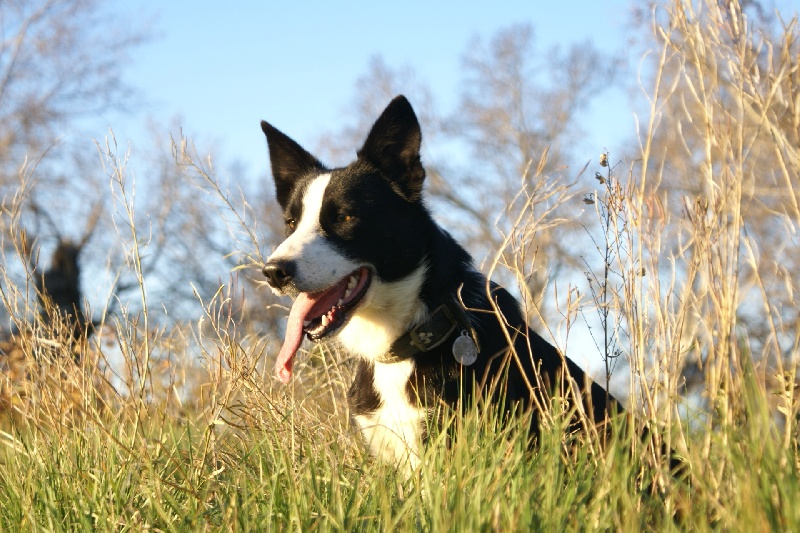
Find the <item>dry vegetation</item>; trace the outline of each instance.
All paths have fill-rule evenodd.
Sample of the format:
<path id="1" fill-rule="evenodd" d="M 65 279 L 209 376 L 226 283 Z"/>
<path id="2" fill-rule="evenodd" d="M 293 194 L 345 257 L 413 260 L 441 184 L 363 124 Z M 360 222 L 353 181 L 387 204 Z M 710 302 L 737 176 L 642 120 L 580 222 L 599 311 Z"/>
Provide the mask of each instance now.
<path id="1" fill-rule="evenodd" d="M 532 320 L 549 323 L 546 333 L 570 354 L 570 330 L 585 317 L 598 313 L 592 336 L 608 373 L 629 371 L 628 402 L 642 423 L 655 420 L 691 467 L 691 482 L 666 476 L 653 452 L 623 432 L 606 447 L 595 437 L 565 436 L 563 418 L 554 413 L 535 453 L 526 451 L 517 425 L 498 429 L 487 411 L 447 420 L 458 428 L 449 448 L 436 433 L 418 477 L 406 481 L 368 457 L 349 421 L 343 396 L 350 379 L 350 361 L 337 351 L 322 347 L 299 359 L 293 383 L 283 387 L 270 375 L 278 331 L 264 332 L 263 323 L 280 311 L 256 315 L 246 302 L 255 288 L 245 279 L 249 268 L 260 263 L 264 244 L 256 210 L 227 193 L 211 165 L 183 141 L 172 148 L 180 174 L 206 191 L 207 211 L 224 217 L 242 255 L 230 280 L 213 293 L 196 292 L 197 320 L 167 325 L 158 315 L 169 305 L 149 300 L 146 252 L 149 230 L 138 223 L 132 178 L 112 142 L 101 149 L 124 260 L 118 276 L 134 280 L 139 302 L 108 302 L 114 313 L 83 310 L 94 334 L 74 334 L 74 314 L 42 313 L 36 305 L 38 281 L 46 268 L 19 223 L 36 169 L 22 168 L 17 194 L 3 199 L 4 253 L 0 297 L 17 330 L 0 345 L 0 529 L 5 530 L 388 530 L 788 530 L 800 530 L 800 479 L 798 363 L 800 308 L 797 298 L 800 216 L 800 45 L 797 18 L 756 26 L 736 4 L 674 2 L 649 14 L 655 47 L 644 62 L 642 87 L 650 105 L 640 124 L 640 146 L 625 163 L 607 153 L 590 167 L 597 187 L 589 196 L 576 195 L 576 185 L 558 179 L 545 154 L 528 160 L 499 222 L 486 270 L 516 282 Z M 543 292 L 538 237 L 588 231 L 588 253 L 573 258 L 572 264 L 588 272 L 584 280 Z M 597 218 L 582 229 L 563 224 L 564 212 L 578 200 L 596 208 Z M 553 295 L 548 314 L 541 311 L 543 294 Z M 656 494 L 643 490 L 655 480 Z"/>

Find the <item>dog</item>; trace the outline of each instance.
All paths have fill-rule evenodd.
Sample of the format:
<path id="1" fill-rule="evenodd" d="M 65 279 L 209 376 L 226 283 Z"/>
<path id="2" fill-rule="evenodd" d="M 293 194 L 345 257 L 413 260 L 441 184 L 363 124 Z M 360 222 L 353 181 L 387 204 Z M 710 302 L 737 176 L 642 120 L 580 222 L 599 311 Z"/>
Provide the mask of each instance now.
<path id="1" fill-rule="evenodd" d="M 472 257 L 452 236 L 435 222 L 422 197 L 425 174 L 420 155 L 421 129 L 411 104 L 404 96 L 396 96 L 374 123 L 354 162 L 343 168 L 329 169 L 297 143 L 267 122 L 260 122 L 267 141 L 276 197 L 284 216 L 286 237 L 268 258 L 262 270 L 274 294 L 294 296 L 282 347 L 276 361 L 276 374 L 284 383 L 291 379 L 293 361 L 304 337 L 316 342 L 334 337 L 342 349 L 358 358 L 354 380 L 348 392 L 348 407 L 372 454 L 396 464 L 416 469 L 436 408 L 442 404 L 460 409 L 481 395 L 507 413 L 531 412 L 533 435 L 537 433 L 543 411 L 555 397 L 597 424 L 619 410 L 618 402 L 579 367 L 527 326 L 519 304 L 508 291 L 489 281 L 475 268 Z"/>

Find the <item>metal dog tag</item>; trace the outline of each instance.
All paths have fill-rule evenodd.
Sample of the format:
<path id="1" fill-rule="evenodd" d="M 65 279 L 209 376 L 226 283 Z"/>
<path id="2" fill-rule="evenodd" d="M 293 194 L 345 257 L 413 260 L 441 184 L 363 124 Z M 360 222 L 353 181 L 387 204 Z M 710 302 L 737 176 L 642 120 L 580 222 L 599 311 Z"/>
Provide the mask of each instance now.
<path id="1" fill-rule="evenodd" d="M 461 334 L 454 342 L 452 348 L 453 355 L 456 361 L 462 365 L 467 366 L 471 366 L 477 359 L 478 353 L 478 349 L 472 338 L 466 330 L 462 330 Z"/>

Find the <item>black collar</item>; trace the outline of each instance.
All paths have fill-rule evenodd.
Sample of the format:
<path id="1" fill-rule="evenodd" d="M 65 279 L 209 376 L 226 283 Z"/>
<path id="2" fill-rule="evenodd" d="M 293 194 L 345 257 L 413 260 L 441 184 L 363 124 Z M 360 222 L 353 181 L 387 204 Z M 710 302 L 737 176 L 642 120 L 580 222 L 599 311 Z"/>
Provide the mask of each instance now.
<path id="1" fill-rule="evenodd" d="M 477 346 L 479 346 L 477 334 L 471 323 L 463 306 L 454 300 L 440 306 L 433 311 L 427 321 L 412 328 L 394 342 L 386 353 L 376 359 L 377 362 L 389 364 L 399 362 L 415 355 L 433 350 L 448 340 L 456 337 L 463 332 L 470 335 Z"/>

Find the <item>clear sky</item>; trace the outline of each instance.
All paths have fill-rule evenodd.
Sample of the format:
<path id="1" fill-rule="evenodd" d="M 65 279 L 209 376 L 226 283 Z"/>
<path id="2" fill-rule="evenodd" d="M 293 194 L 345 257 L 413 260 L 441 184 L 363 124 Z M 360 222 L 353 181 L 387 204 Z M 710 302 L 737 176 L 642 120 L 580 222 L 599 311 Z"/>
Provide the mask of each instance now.
<path id="1" fill-rule="evenodd" d="M 320 128 L 333 131 L 354 96 L 356 78 L 365 74 L 371 59 L 380 54 L 390 68 L 412 67 L 420 81 L 428 84 L 441 111 L 451 112 L 461 93 L 459 86 L 462 55 L 475 35 L 487 39 L 500 29 L 516 23 L 532 23 L 538 47 L 565 46 L 591 38 L 597 47 L 612 53 L 624 49 L 623 35 L 630 2 L 623 0 L 604 1 L 542 2 L 515 0 L 440 2 L 412 0 L 388 3 L 357 1 L 329 2 L 226 2 L 115 0 L 111 8 L 122 18 L 150 20 L 154 39 L 135 51 L 128 78 L 147 103 L 131 114 L 111 117 L 97 130 L 99 138 L 110 125 L 118 137 L 132 142 L 134 155 L 146 116 L 165 124 L 178 115 L 185 132 L 217 147 L 224 160 L 240 160 L 252 175 L 266 174 L 267 152 L 258 121 L 265 118 L 301 143 L 312 147 Z M 620 137 L 633 135 L 633 120 L 621 93 L 608 95 L 590 111 L 593 126 L 588 127 L 587 160 Z"/>

